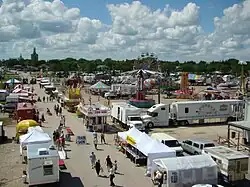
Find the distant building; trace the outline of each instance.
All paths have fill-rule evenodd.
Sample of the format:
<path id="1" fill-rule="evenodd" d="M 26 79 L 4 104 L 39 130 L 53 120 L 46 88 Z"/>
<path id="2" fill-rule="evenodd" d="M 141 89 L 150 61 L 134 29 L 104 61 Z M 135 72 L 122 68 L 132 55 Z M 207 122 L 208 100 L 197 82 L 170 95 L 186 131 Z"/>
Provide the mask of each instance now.
<path id="1" fill-rule="evenodd" d="M 34 62 L 38 62 L 38 54 L 36 52 L 36 47 L 35 49 L 34 47 L 33 52 L 31 55 L 31 61 Z"/>
<path id="2" fill-rule="evenodd" d="M 21 61 L 25 59 L 21 56 L 23 55 L 21 53 L 20 56 L 18 60 L 19 60 L 20 63 Z"/>

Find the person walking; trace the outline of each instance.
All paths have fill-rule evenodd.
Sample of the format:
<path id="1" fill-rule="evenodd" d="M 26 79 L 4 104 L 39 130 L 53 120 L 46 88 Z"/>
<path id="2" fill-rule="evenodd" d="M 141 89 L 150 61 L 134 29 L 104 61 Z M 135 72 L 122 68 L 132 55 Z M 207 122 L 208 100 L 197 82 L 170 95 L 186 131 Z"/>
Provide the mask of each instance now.
<path id="1" fill-rule="evenodd" d="M 102 143 L 106 144 L 105 137 L 104 133 L 102 131 L 101 136 L 101 144 L 104 144 Z"/>
<path id="2" fill-rule="evenodd" d="M 66 123 L 65 114 L 63 117 L 63 127 L 66 127 Z"/>
<path id="3" fill-rule="evenodd" d="M 114 169 L 114 173 L 118 173 L 117 172 L 118 167 L 117 160 L 114 161 L 114 167 L 113 165 Z"/>
<path id="4" fill-rule="evenodd" d="M 115 186 L 114 181 L 115 176 L 113 167 L 111 167 L 109 171 L 110 185 L 111 186 Z"/>
<path id="5" fill-rule="evenodd" d="M 112 169 L 112 162 L 110 156 L 108 155 L 106 159 L 106 164 L 108 172 L 110 169 L 111 167 Z"/>
<path id="6" fill-rule="evenodd" d="M 59 115 L 62 115 L 62 107 L 60 107 L 59 110 Z"/>
<path id="7" fill-rule="evenodd" d="M 97 138 L 94 138 L 93 143 L 96 150 L 97 150 L 97 145 L 98 141 L 97 143 Z"/>
<path id="8" fill-rule="evenodd" d="M 90 160 L 92 169 L 94 168 L 96 160 L 96 156 L 93 151 L 90 156 Z"/>
<path id="9" fill-rule="evenodd" d="M 98 161 L 95 163 L 95 169 L 98 176 L 100 176 L 101 167 L 100 160 L 96 160 Z"/>

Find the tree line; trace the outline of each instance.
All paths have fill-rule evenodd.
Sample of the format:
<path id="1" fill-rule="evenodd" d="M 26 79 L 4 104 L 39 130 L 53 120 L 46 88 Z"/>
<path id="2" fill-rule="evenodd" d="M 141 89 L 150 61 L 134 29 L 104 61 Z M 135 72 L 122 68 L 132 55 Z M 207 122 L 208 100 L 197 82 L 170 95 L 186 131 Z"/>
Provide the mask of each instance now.
<path id="1" fill-rule="evenodd" d="M 92 73 L 98 71 L 115 72 L 116 69 L 122 72 L 133 70 L 134 63 L 139 59 L 114 60 L 110 58 L 106 58 L 105 60 L 98 59 L 94 60 L 89 60 L 81 58 L 80 59 L 68 58 L 65 59 L 60 59 L 42 60 L 34 62 L 28 59 L 14 59 L 0 60 L 0 65 L 9 68 L 18 67 L 26 69 L 28 71 L 33 71 L 42 69 L 46 71 L 55 71 L 53 72 L 62 71 L 66 72 L 71 71 L 83 71 L 88 73 Z M 192 61 L 178 62 L 180 61 L 168 61 L 158 60 L 159 65 L 160 63 L 160 68 L 163 73 L 182 72 L 187 72 L 201 74 L 208 74 L 213 72 L 218 71 L 224 74 L 241 75 L 241 65 L 239 65 L 239 60 L 235 59 L 227 59 L 229 60 L 217 61 L 213 61 L 209 62 L 203 61 L 198 62 Z M 244 68 L 245 73 L 248 73 L 250 69 L 250 64 L 248 61 Z"/>

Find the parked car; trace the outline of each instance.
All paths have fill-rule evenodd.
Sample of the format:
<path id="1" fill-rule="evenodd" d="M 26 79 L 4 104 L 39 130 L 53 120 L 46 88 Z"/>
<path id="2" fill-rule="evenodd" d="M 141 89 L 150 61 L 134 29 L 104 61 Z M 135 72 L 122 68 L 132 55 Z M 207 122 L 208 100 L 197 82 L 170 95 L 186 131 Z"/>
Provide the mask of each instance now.
<path id="1" fill-rule="evenodd" d="M 212 142 L 214 141 L 204 139 L 200 139 L 196 138 L 198 139 L 188 139 L 181 142 L 181 145 L 184 151 L 189 153 L 197 155 L 202 153 L 202 151 L 204 148 L 213 147 L 216 145 Z"/>
<path id="2" fill-rule="evenodd" d="M 3 108 L 3 112 L 9 113 L 13 113 L 16 109 L 17 105 L 17 103 L 8 103 L 6 104 L 5 104 Z"/>

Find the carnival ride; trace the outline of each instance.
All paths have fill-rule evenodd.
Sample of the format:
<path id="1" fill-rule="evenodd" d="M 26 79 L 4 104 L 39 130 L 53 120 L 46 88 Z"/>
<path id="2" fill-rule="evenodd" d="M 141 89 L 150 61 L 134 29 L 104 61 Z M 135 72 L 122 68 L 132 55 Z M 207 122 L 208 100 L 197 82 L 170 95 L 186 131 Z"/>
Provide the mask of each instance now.
<path id="1" fill-rule="evenodd" d="M 183 72 L 181 76 L 180 86 L 180 90 L 176 90 L 174 93 L 175 96 L 176 94 L 176 98 L 181 99 L 190 99 L 192 96 L 193 92 L 194 91 L 189 89 L 188 74 L 190 73 L 186 72 Z"/>
<path id="2" fill-rule="evenodd" d="M 159 85 L 161 73 L 157 72 L 158 70 L 159 72 L 159 64 L 157 58 L 154 54 L 155 53 L 145 53 L 147 54 L 142 53 L 140 57 L 135 61 L 134 68 L 135 70 L 130 72 L 130 74 L 136 75 L 137 79 L 137 89 L 135 97 L 132 97 L 129 101 L 130 104 L 139 108 L 149 108 L 155 104 L 155 100 L 146 98 L 146 93 L 145 95 L 146 90 L 151 89 L 157 85 Z M 153 78 L 152 74 L 153 75 L 155 76 Z"/>
<path id="3" fill-rule="evenodd" d="M 75 112 L 77 108 L 76 106 L 80 103 L 81 97 L 81 92 L 82 82 L 80 78 L 76 76 L 73 76 L 66 80 L 65 81 L 65 86 L 66 91 L 65 91 L 64 104 L 65 108 L 70 112 Z"/>

